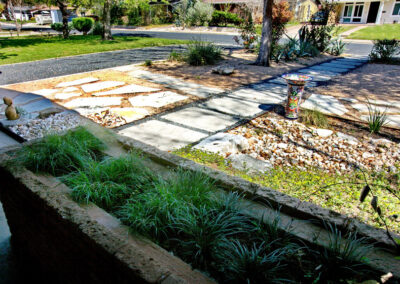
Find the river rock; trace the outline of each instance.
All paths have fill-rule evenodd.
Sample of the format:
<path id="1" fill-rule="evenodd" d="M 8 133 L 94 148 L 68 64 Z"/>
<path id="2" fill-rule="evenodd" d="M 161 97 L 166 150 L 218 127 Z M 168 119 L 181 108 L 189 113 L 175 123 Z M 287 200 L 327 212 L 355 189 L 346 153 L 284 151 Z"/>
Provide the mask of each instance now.
<path id="1" fill-rule="evenodd" d="M 247 171 L 248 174 L 262 174 L 270 170 L 273 166 L 270 162 L 266 161 L 262 161 L 254 158 L 249 155 L 243 154 L 236 154 L 228 156 L 228 160 L 230 161 L 233 168 L 244 171 Z"/>
<path id="2" fill-rule="evenodd" d="M 240 135 L 237 135 L 225 133 L 218 133 L 205 139 L 195 146 L 193 147 L 196 149 L 216 153 L 223 154 L 230 153 L 234 154 L 248 149 L 249 145 L 247 139 Z"/>
<path id="3" fill-rule="evenodd" d="M 212 73 L 214 73 L 222 75 L 230 75 L 234 73 L 234 67 L 230 66 L 218 66 L 212 69 Z"/>
<path id="4" fill-rule="evenodd" d="M 323 138 L 328 137 L 331 135 L 332 135 L 333 131 L 332 130 L 324 129 L 315 129 L 314 132 L 319 136 Z"/>

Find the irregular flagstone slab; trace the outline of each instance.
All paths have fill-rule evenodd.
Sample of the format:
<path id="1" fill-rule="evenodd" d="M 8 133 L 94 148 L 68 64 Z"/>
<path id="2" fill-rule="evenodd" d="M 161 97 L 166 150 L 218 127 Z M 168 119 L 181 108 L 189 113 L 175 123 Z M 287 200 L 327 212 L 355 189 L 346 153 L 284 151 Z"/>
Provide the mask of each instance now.
<path id="1" fill-rule="evenodd" d="M 267 92 L 269 93 L 257 91 L 253 89 L 247 88 L 243 88 L 245 89 L 240 89 L 229 94 L 227 95 L 230 97 L 237 99 L 246 100 L 260 104 L 278 104 L 282 102 L 286 99 L 286 95 L 272 92 Z"/>
<path id="2" fill-rule="evenodd" d="M 54 95 L 54 98 L 60 100 L 64 100 L 68 99 L 72 97 L 79 96 L 82 94 L 80 93 L 58 93 Z"/>
<path id="3" fill-rule="evenodd" d="M 111 95 L 125 94 L 134 93 L 151 92 L 160 91 L 160 89 L 142 86 L 134 84 L 132 84 L 112 90 L 108 91 L 101 92 L 93 94 L 94 95 L 96 96 Z"/>
<path id="4" fill-rule="evenodd" d="M 376 110 L 381 112 L 385 112 L 385 111 L 390 113 L 391 112 L 399 112 L 400 110 L 396 108 L 388 108 L 388 106 L 382 106 L 372 105 L 372 110 Z M 369 112 L 368 106 L 367 104 L 357 103 L 356 104 L 352 104 L 351 106 L 356 109 L 360 112 Z"/>
<path id="5" fill-rule="evenodd" d="M 353 69 L 356 67 L 352 66 L 347 66 L 343 64 L 342 65 L 339 63 L 330 62 L 328 63 L 324 63 L 320 65 L 317 66 L 328 67 L 330 67 L 342 70 L 345 72 L 347 70 Z"/>
<path id="6" fill-rule="evenodd" d="M 385 126 L 390 126 L 400 128 L 400 115 L 387 115 L 387 118 Z M 368 121 L 369 117 L 368 115 L 363 115 L 359 118 L 364 121 Z"/>
<path id="7" fill-rule="evenodd" d="M 31 92 L 34 94 L 40 95 L 43 96 L 48 96 L 53 94 L 57 92 L 57 90 L 53 89 L 40 89 L 42 90 L 38 90 Z"/>
<path id="8" fill-rule="evenodd" d="M 63 92 L 65 93 L 70 92 L 74 92 L 80 90 L 76 87 L 68 87 L 64 89 Z"/>
<path id="9" fill-rule="evenodd" d="M 224 92 L 223 90 L 217 88 L 213 88 L 198 84 L 189 82 L 176 78 L 162 74 L 153 73 L 148 71 L 142 70 L 139 69 L 129 73 L 129 75 L 134 77 L 143 79 L 148 80 L 155 83 L 165 85 L 173 89 L 179 90 L 192 95 L 203 98 L 209 97 L 210 95 L 217 94 Z"/>
<path id="10" fill-rule="evenodd" d="M 13 100 L 13 104 L 16 105 L 21 105 L 29 103 L 33 101 L 35 101 L 39 99 L 43 99 L 43 97 L 39 95 L 27 93 L 21 93 L 20 95 L 16 96 Z"/>
<path id="11" fill-rule="evenodd" d="M 315 109 L 321 112 L 331 115 L 336 115 L 340 116 L 346 113 L 347 111 L 346 107 L 342 104 L 340 103 L 338 99 L 332 96 L 317 94 L 312 94 L 308 99 L 304 101 L 301 105 L 302 108 L 307 109 L 313 110 Z"/>
<path id="12" fill-rule="evenodd" d="M 210 100 L 202 104 L 204 107 L 217 110 L 221 112 L 230 114 L 239 115 L 243 117 L 253 116 L 264 111 L 259 103 L 258 103 L 226 97 L 222 98 L 218 98 Z"/>
<path id="13" fill-rule="evenodd" d="M 87 93 L 89 93 L 101 90 L 115 87 L 120 86 L 125 84 L 125 82 L 115 81 L 105 81 L 96 83 L 90 84 L 88 84 L 81 86 L 82 90 Z"/>
<path id="14" fill-rule="evenodd" d="M 78 98 L 70 101 L 64 104 L 65 107 L 70 108 L 78 108 L 83 107 L 92 108 L 108 106 L 116 105 L 120 105 L 123 98 L 121 97 L 91 97 L 87 98 Z"/>
<path id="15" fill-rule="evenodd" d="M 99 113 L 108 109 L 110 108 L 106 108 L 102 107 L 104 108 L 76 108 L 73 110 L 77 112 L 81 115 L 86 116 L 90 114 L 97 113 Z"/>
<path id="16" fill-rule="evenodd" d="M 368 101 L 372 104 L 378 105 L 389 106 L 397 108 L 400 108 L 400 105 L 399 101 L 387 100 L 370 100 Z"/>
<path id="17" fill-rule="evenodd" d="M 114 68 L 111 69 L 115 71 L 125 72 L 137 70 L 138 68 L 136 64 L 132 65 L 119 66 Z"/>
<path id="18" fill-rule="evenodd" d="M 358 102 L 358 100 L 354 98 L 341 98 L 339 99 L 347 102 L 354 103 Z"/>
<path id="19" fill-rule="evenodd" d="M 356 68 L 362 64 L 363 63 L 357 64 L 353 63 L 344 61 L 339 61 L 335 60 L 328 63 L 334 66 L 336 66 L 340 68 Z"/>
<path id="20" fill-rule="evenodd" d="M 86 77 L 88 78 L 84 78 L 72 81 L 60 83 L 55 87 L 60 88 L 61 88 L 73 86 L 90 83 L 98 81 L 100 79 L 93 77 Z"/>
<path id="21" fill-rule="evenodd" d="M 164 119 L 185 125 L 196 128 L 204 130 L 211 132 L 219 131 L 238 122 L 241 119 L 213 111 L 197 107 L 190 107 L 162 116 Z"/>
<path id="22" fill-rule="evenodd" d="M 189 144 L 200 140 L 204 138 L 209 135 L 203 133 L 191 130 L 186 128 L 173 125 L 168 123 L 155 120 L 151 120 L 144 123 L 126 128 L 118 132 L 120 134 L 134 139 L 153 146 L 165 151 L 171 150 L 183 147 Z"/>
<path id="23" fill-rule="evenodd" d="M 141 119 L 150 114 L 146 109 L 140 108 L 111 108 L 110 111 L 123 117 L 126 121 L 128 123 Z"/>
<path id="24" fill-rule="evenodd" d="M 34 112 L 39 112 L 48 108 L 57 107 L 57 105 L 47 99 L 44 99 L 37 101 L 26 104 L 22 107 L 25 111 L 29 113 Z"/>
<path id="25" fill-rule="evenodd" d="M 129 102 L 131 103 L 133 107 L 142 106 L 140 107 L 146 106 L 159 108 L 160 107 L 180 101 L 187 99 L 189 98 L 187 97 L 173 92 L 167 91 L 166 92 L 152 93 L 154 94 L 146 95 L 142 95 L 131 98 L 129 98 Z"/>

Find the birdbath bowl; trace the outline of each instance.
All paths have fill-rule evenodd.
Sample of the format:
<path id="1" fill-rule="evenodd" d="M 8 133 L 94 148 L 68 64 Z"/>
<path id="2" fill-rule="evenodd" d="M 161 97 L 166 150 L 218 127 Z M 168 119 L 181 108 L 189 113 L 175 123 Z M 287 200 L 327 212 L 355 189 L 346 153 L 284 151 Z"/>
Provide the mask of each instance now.
<path id="1" fill-rule="evenodd" d="M 286 80 L 288 87 L 288 94 L 287 101 L 285 109 L 285 117 L 289 119 L 297 119 L 299 115 L 299 110 L 302 94 L 303 96 L 304 89 L 307 82 L 313 79 L 309 76 L 301 74 L 297 74 L 293 73 L 294 74 L 288 74 L 282 75 L 282 78 Z"/>

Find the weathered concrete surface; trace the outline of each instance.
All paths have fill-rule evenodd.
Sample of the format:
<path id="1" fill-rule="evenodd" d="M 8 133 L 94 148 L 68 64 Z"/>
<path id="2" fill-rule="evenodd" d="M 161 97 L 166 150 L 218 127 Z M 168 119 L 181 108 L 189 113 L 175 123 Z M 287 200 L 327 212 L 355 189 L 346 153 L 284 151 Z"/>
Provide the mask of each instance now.
<path id="1" fill-rule="evenodd" d="M 192 143 L 198 141 L 207 136 L 206 134 L 170 124 L 165 122 L 154 120 L 150 120 L 144 123 L 126 128 L 120 131 L 119 130 L 119 134 L 141 141 L 144 143 L 154 146 L 162 150 L 166 151 L 180 148 L 187 145 Z"/>
<path id="2" fill-rule="evenodd" d="M 238 122 L 240 119 L 232 116 L 223 114 L 213 111 L 197 107 L 192 107 L 184 109 L 162 116 L 163 120 L 164 119 L 192 127 L 212 132 L 218 131 L 223 129 Z"/>
<path id="3" fill-rule="evenodd" d="M 192 270 L 189 265 L 153 243 L 141 237 L 130 234 L 128 228 L 122 226 L 118 220 L 94 205 L 80 206 L 69 198 L 70 189 L 53 177 L 35 175 L 24 169 L 7 165 L 7 156 L 3 154 L 0 158 L 0 175 L 2 182 L 2 187 L 0 195 L 13 237 L 17 257 L 27 263 L 26 270 L 19 273 L 30 276 L 30 282 L 34 283 L 37 278 L 43 283 L 214 283 L 200 272 Z"/>
<path id="4" fill-rule="evenodd" d="M 212 99 L 202 104 L 205 107 L 214 110 L 229 114 L 238 115 L 245 117 L 253 116 L 264 111 L 261 107 L 259 103 L 241 100 L 228 97 L 224 97 L 222 98 L 218 98 Z"/>
<path id="5" fill-rule="evenodd" d="M 4 133 L 0 131 L 0 152 L 2 148 L 7 148 L 9 147 L 18 145 L 19 143 Z"/>

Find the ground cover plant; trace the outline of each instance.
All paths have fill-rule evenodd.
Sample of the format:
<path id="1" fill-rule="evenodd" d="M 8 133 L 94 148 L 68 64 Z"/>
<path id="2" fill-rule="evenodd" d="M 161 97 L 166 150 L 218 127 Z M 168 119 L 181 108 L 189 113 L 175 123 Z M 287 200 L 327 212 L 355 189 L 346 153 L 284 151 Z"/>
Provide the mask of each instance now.
<path id="1" fill-rule="evenodd" d="M 71 36 L 66 40 L 56 36 L 47 37 L 39 36 L 30 36 L 15 38 L 0 38 L 1 54 L 1 59 L 0 64 L 7 64 L 53 58 L 108 51 L 129 49 L 146 47 L 188 43 L 188 41 L 156 38 L 130 37 L 122 37 L 114 36 L 114 40 L 110 41 L 102 41 L 100 36 L 92 35 L 86 36 Z"/>
<path id="2" fill-rule="evenodd" d="M 375 186 L 375 194 L 384 205 L 384 209 L 388 218 L 384 219 L 390 231 L 400 234 L 400 229 L 398 225 L 397 215 L 400 210 L 400 204 L 398 199 L 387 192 L 386 188 L 393 189 L 396 193 L 400 187 L 400 174 L 388 171 L 370 172 L 355 171 L 346 173 L 329 173 L 317 168 L 300 169 L 295 167 L 276 167 L 272 169 L 264 174 L 249 174 L 245 171 L 241 171 L 233 168 L 229 162 L 223 157 L 217 154 L 206 152 L 188 147 L 186 147 L 173 152 L 182 157 L 190 159 L 198 163 L 222 170 L 228 174 L 238 176 L 244 179 L 276 190 L 297 198 L 301 200 L 313 203 L 325 208 L 359 219 L 364 223 L 384 229 L 386 229 L 386 225 L 380 218 L 378 214 L 369 205 L 373 197 L 369 196 L 367 202 L 361 203 L 357 202 L 366 179 Z M 400 170 L 400 164 L 396 167 Z"/>
<path id="3" fill-rule="evenodd" d="M 281 283 L 285 281 L 323 283 L 336 283 L 346 279 L 371 279 L 373 273 L 362 269 L 370 248 L 360 242 L 352 242 L 352 248 L 346 246 L 340 233 L 332 229 L 334 243 L 327 249 L 307 247 L 286 231 L 281 229 L 279 212 L 264 223 L 242 213 L 241 196 L 234 192 L 227 194 L 220 189 L 202 172 L 192 172 L 181 169 L 172 170 L 166 175 L 161 176 L 153 173 L 148 167 L 146 158 L 140 152 L 132 152 L 128 155 L 116 158 L 94 155 L 86 155 L 83 168 L 78 162 L 76 167 L 68 167 L 64 170 L 54 171 L 54 167 L 39 167 L 34 165 L 35 159 L 20 160 L 24 165 L 36 170 L 55 174 L 72 189 L 72 196 L 76 201 L 84 203 L 93 202 L 119 218 L 135 232 L 148 237 L 221 283 Z M 90 133 L 81 128 L 76 131 L 69 131 L 61 140 L 68 144 L 64 148 L 74 147 L 77 140 L 82 144 L 77 153 L 101 149 L 93 146 L 99 144 Z M 21 153 L 31 149 L 54 144 L 55 135 L 38 143 L 39 146 L 25 146 Z M 64 157 L 73 157 L 73 152 L 65 155 L 55 155 L 53 161 L 57 166 L 66 161 Z"/>
<path id="4" fill-rule="evenodd" d="M 369 56 L 371 61 L 374 62 L 391 63 L 393 60 L 395 56 L 400 54 L 400 41 L 398 40 L 392 39 L 394 40 L 380 40 L 374 41 L 374 45 L 371 52 Z"/>
<path id="5" fill-rule="evenodd" d="M 363 28 L 350 34 L 347 38 L 355 39 L 374 40 L 381 40 L 400 39 L 400 24 L 385 24 L 381 25 L 376 25 Z"/>

